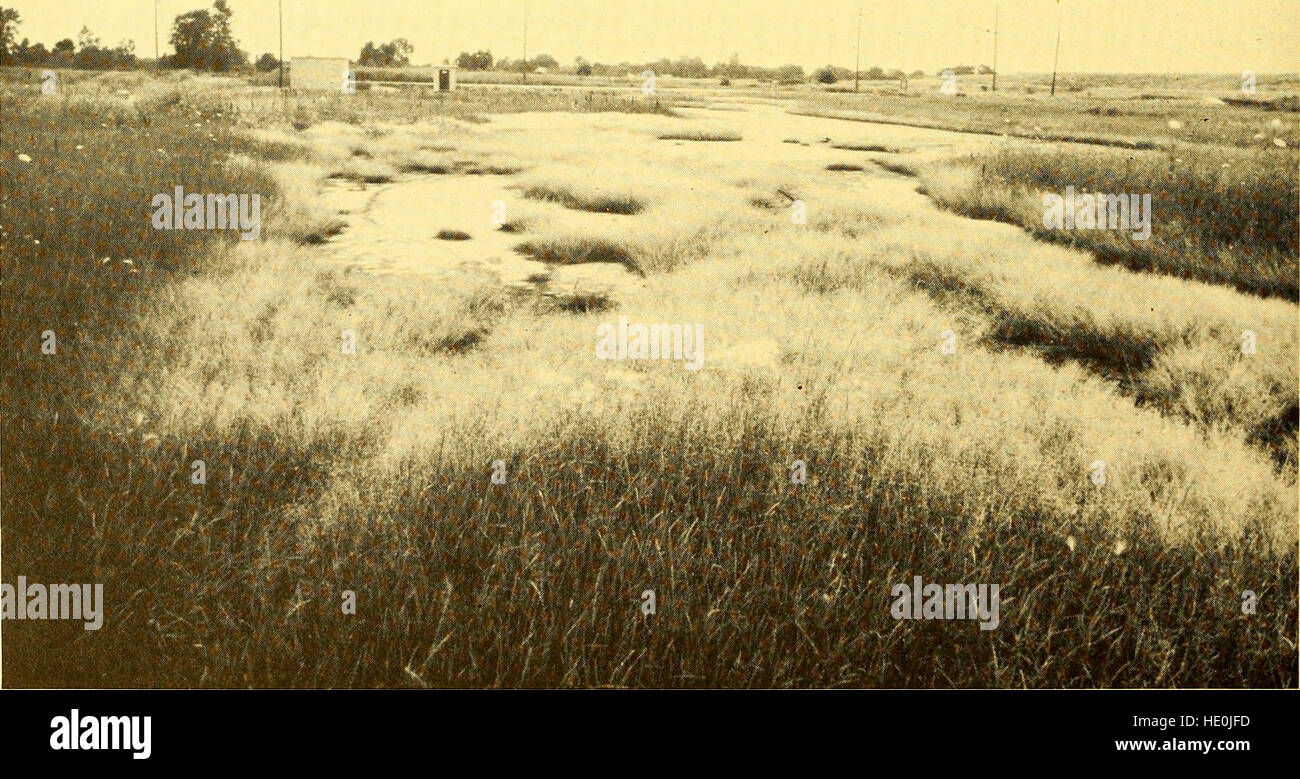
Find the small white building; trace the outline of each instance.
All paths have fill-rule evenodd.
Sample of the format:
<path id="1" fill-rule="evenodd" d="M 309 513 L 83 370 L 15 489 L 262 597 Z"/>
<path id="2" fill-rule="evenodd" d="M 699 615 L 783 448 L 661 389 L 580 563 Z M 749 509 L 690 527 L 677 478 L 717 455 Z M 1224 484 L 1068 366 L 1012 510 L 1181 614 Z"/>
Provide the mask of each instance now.
<path id="1" fill-rule="evenodd" d="M 297 90 L 324 91 L 341 92 L 350 75 L 350 64 L 346 58 L 336 57 L 292 57 L 290 65 L 290 86 Z"/>

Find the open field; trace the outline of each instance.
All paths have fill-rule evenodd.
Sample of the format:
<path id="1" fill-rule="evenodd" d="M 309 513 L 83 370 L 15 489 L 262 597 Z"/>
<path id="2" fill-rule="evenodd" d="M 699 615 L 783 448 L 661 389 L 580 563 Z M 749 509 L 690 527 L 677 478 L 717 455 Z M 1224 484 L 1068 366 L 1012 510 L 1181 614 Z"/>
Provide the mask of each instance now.
<path id="1" fill-rule="evenodd" d="M 1296 113 L 1203 101 L 1201 81 L 1154 101 L 1159 85 L 1098 79 L 1050 104 L 1038 94 L 949 98 L 701 86 L 648 97 L 635 90 L 470 87 L 444 100 L 410 91 L 291 97 L 235 80 L 114 73 L 73 80 L 59 97 L 41 97 L 29 73 L 7 70 L 0 81 L 0 219 L 4 564 L 34 580 L 105 582 L 105 626 L 5 622 L 3 675 L 10 686 L 945 687 L 1297 686 L 1297 498 Z M 1117 235 L 1043 232 L 1040 194 L 1072 186 L 1154 194 L 1153 240 L 1139 247 Z M 188 191 L 263 193 L 261 237 L 150 228 L 150 199 L 180 184 Z M 1000 583 L 1000 624 L 893 619 L 891 586 L 911 580 Z M 699 361 L 598 359 L 598 329 L 619 320 L 699 325 Z M 45 330 L 57 333 L 57 353 L 41 353 Z M 205 461 L 206 483 L 192 482 L 192 461 Z M 1085 93 L 1126 87 L 1129 98 Z"/>
<path id="2" fill-rule="evenodd" d="M 820 92 L 799 99 L 799 111 L 810 115 L 849 120 L 890 123 L 1038 140 L 1075 142 L 1143 150 L 1180 150 L 1193 145 L 1233 146 L 1245 149 L 1266 150 L 1278 141 L 1293 149 L 1298 143 L 1294 118 L 1300 107 L 1294 99 L 1271 101 L 1263 97 L 1246 99 L 1227 81 L 1216 93 L 1199 94 L 1182 90 L 1150 93 L 1096 88 L 1097 95 L 1069 93 L 1051 97 L 1041 91 L 1026 95 L 1005 87 L 998 93 L 943 95 L 938 89 L 921 85 L 904 94 L 894 90 L 849 94 Z"/>

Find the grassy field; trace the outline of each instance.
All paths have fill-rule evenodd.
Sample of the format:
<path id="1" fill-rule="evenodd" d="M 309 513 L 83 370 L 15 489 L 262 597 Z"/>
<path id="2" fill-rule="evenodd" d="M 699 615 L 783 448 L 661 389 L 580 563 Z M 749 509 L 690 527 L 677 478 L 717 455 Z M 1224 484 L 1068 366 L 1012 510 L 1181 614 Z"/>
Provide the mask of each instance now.
<path id="1" fill-rule="evenodd" d="M 1300 108 L 1295 99 L 1297 86 L 1291 77 L 1260 81 L 1255 96 L 1243 96 L 1230 79 L 1222 79 L 1215 89 L 1197 92 L 1184 87 L 1151 91 L 1098 85 L 1077 91 L 1065 91 L 1053 97 L 1031 87 L 1031 95 L 1008 83 L 997 93 L 981 92 L 965 93 L 964 81 L 958 76 L 958 95 L 941 95 L 936 81 L 918 82 L 902 95 L 893 89 L 851 94 L 821 92 L 797 98 L 798 110 L 810 115 L 858 121 L 880 122 L 1038 140 L 1075 142 L 1144 150 L 1171 150 L 1193 145 L 1231 146 L 1246 149 L 1268 149 L 1279 141 L 1294 149 L 1297 145 L 1295 114 Z"/>
<path id="2" fill-rule="evenodd" d="M 1300 243 L 1289 222 L 1300 207 L 1295 174 L 1297 156 L 1287 153 L 1244 153 L 1233 150 L 1187 151 L 1181 156 L 1143 154 L 1139 157 L 1110 150 L 1085 151 L 1035 150 L 1008 150 L 964 161 L 965 170 L 928 170 L 925 190 L 944 206 L 971 217 L 1004 221 L 1026 227 L 1040 239 L 1088 249 L 1103 263 L 1230 286 L 1253 295 L 1298 299 Z M 1130 235 L 1113 231 L 1063 231 L 1044 226 L 1042 194 L 1065 193 L 1067 185 L 1079 193 L 1150 193 L 1157 228 L 1148 240 L 1134 241 Z"/>
<path id="3" fill-rule="evenodd" d="M 915 139 L 812 118 L 647 107 L 642 99 L 586 109 L 540 92 L 456 107 L 403 94 L 287 100 L 228 82 L 122 81 L 135 75 L 95 78 L 58 99 L 40 100 L 21 76 L 6 81 L 0 137 L 0 258 L 3 263 L 3 543 L 5 579 L 105 583 L 106 624 L 4 622 L 4 681 L 11 686 L 831 687 L 1297 686 L 1295 425 L 1297 332 L 1295 297 L 1273 289 L 1295 264 L 1294 233 L 1276 223 L 1296 185 L 1266 157 L 1240 157 L 1257 169 L 1255 257 L 1214 251 L 1235 235 L 1226 216 L 1190 227 L 1183 204 L 1181 238 L 1151 250 L 1180 266 L 1094 259 L 1103 246 L 1047 243 L 1022 230 L 936 209 L 904 179 L 864 160 L 902 166 Z M 323 198 L 340 185 L 377 198 L 445 180 L 452 191 L 490 180 L 510 202 L 508 239 L 562 271 L 609 260 L 629 269 L 630 285 L 601 291 L 601 305 L 571 306 L 504 286 L 486 264 L 451 263 L 441 275 L 364 273 L 332 259 L 321 242 L 343 228 Z M 264 193 L 262 240 L 149 228 L 149 198 L 181 183 L 189 191 Z M 621 314 L 641 322 L 698 322 L 705 334 L 702 371 L 667 362 L 595 360 L 596 328 Z M 928 581 L 1000 583 L 1001 625 L 891 619 L 890 587 L 920 574 Z M 1063 182 L 1011 155 L 982 169 L 1007 201 Z M 448 203 L 409 201 L 428 233 L 463 229 L 471 245 L 496 239 L 485 198 L 481 222 L 450 224 Z M 1159 179 L 1156 164 L 1131 178 L 1154 192 L 1215 191 L 1211 165 L 1189 165 Z M 933 197 L 947 174 L 958 199 L 973 163 L 917 169 Z M 1070 151 L 1073 171 L 1104 176 L 1109 162 Z M 1259 352 L 1248 359 L 1238 347 L 1243 328 L 1259 332 Z M 813 137 L 831 127 L 840 147 L 780 141 Z M 40 353 L 44 330 L 57 332 L 58 354 Z M 357 355 L 340 352 L 343 330 L 357 334 Z M 207 484 L 191 483 L 191 462 L 206 462 Z M 806 224 L 790 219 L 790 200 L 808 205 Z M 656 592 L 657 613 L 642 614 L 642 591 Z M 1258 612 L 1243 614 L 1243 590 L 1259 596 Z M 344 591 L 356 593 L 356 614 L 343 613 Z M 806 464 L 806 483 L 791 480 L 794 461 Z"/>

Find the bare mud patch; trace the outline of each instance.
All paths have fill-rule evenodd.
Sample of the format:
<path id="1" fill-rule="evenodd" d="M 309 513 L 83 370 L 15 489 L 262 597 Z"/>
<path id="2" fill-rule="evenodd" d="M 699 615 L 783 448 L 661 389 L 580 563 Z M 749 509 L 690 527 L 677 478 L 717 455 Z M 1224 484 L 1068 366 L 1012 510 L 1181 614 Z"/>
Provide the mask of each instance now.
<path id="1" fill-rule="evenodd" d="M 322 242 L 321 248 L 332 260 L 376 274 L 447 275 L 467 266 L 479 266 L 495 274 L 506 286 L 530 286 L 529 277 L 545 271 L 546 264 L 520 256 L 514 249 L 519 237 L 501 231 L 493 220 L 494 204 L 504 204 L 507 212 L 519 199 L 495 179 L 464 175 L 422 177 L 379 185 L 326 181 L 323 197 L 347 223 L 346 229 Z"/>

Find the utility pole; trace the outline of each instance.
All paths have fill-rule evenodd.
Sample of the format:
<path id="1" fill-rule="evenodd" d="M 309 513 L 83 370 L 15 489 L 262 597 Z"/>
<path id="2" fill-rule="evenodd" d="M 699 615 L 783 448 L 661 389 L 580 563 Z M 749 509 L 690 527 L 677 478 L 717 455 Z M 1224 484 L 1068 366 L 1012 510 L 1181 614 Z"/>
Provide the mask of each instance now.
<path id="1" fill-rule="evenodd" d="M 993 67 L 992 92 L 997 92 L 997 75 L 998 71 L 997 58 L 998 24 L 998 7 L 995 3 L 995 22 L 993 30 Z"/>
<path id="2" fill-rule="evenodd" d="M 527 21 L 528 17 L 527 6 L 527 0 L 524 0 L 523 29 L 523 59 L 522 68 L 523 82 L 526 83 L 528 71 L 527 50 Z"/>
<path id="3" fill-rule="evenodd" d="M 279 27 L 279 88 L 283 90 L 284 84 L 284 63 L 283 40 L 283 0 L 278 0 Z"/>
<path id="4" fill-rule="evenodd" d="M 992 91 L 996 92 L 997 86 L 997 48 L 998 26 L 998 7 L 995 3 L 995 22 L 992 30 L 976 27 L 972 28 L 986 33 L 991 33 L 993 36 L 993 63 L 992 68 L 993 72 L 992 87 Z"/>
<path id="5" fill-rule="evenodd" d="M 1060 0 L 1057 0 L 1058 10 L 1058 27 L 1055 51 L 1054 62 L 1050 94 L 1054 97 L 1055 91 L 1058 65 L 1059 63 L 1059 52 L 1061 33 L 1061 17 Z"/>
<path id="6" fill-rule="evenodd" d="M 855 56 L 855 69 L 854 73 L 855 79 L 854 92 L 857 93 L 859 88 L 860 54 L 861 32 L 862 11 L 860 6 L 858 17 L 857 42 L 857 46 Z"/>
<path id="7" fill-rule="evenodd" d="M 158 15 L 160 0 L 155 0 L 154 26 L 155 40 L 155 68 L 157 68 L 160 54 L 159 51 Z"/>

